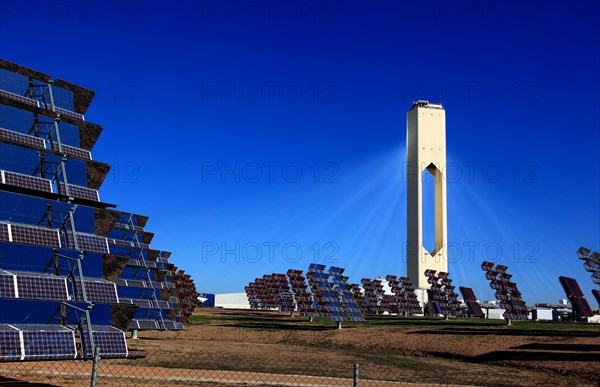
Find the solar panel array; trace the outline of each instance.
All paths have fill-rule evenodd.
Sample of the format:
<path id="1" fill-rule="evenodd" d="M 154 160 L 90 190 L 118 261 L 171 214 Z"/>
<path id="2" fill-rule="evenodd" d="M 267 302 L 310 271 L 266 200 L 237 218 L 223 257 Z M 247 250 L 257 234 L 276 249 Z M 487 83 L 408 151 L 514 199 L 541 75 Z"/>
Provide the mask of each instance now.
<path id="1" fill-rule="evenodd" d="M 251 282 L 246 286 L 245 285 L 245 290 L 251 309 L 262 309 L 262 299 L 260 295 L 260 285 L 257 284 L 255 279 L 255 281 Z"/>
<path id="2" fill-rule="evenodd" d="M 285 274 L 272 274 L 272 280 L 271 285 L 275 290 L 277 294 L 277 301 L 280 311 L 285 312 L 289 312 L 291 313 L 295 311 L 295 305 L 294 296 L 292 292 L 286 276 Z"/>
<path id="3" fill-rule="evenodd" d="M 593 252 L 589 249 L 581 246 L 577 252 L 578 257 L 584 261 L 584 266 L 585 270 L 591 273 L 592 281 L 596 284 L 600 284 L 600 252 Z"/>
<path id="4" fill-rule="evenodd" d="M 590 317 L 594 315 L 594 314 L 576 280 L 568 277 L 560 276 L 559 280 L 565 292 L 567 297 L 571 303 L 575 316 L 584 317 Z"/>
<path id="5" fill-rule="evenodd" d="M 484 317 L 484 314 L 478 301 L 472 289 L 472 288 L 460 286 L 459 289 L 463 297 L 465 303 L 467 307 L 469 316 L 476 317 Z"/>
<path id="6" fill-rule="evenodd" d="M 160 253 L 150 263 L 148 251 L 152 234 L 143 231 L 148 217 L 132 214 L 131 230 L 138 234 L 141 242 L 108 240 L 116 211 L 105 209 L 109 205 L 99 202 L 98 190 L 68 181 L 65 174 L 52 175 L 53 179 L 10 171 L 0 170 L 2 189 L 17 198 L 23 194 L 35 196 L 36 205 L 7 207 L 6 219 L 23 219 L 39 223 L 35 225 L 0 222 L 0 241 L 30 245 L 22 248 L 23 257 L 16 256 L 10 263 L 11 271 L 0 265 L 0 300 L 4 314 L 3 319 L 11 324 L 0 324 L 0 360 L 25 360 L 70 359 L 92 356 L 91 341 L 100 349 L 103 357 L 128 357 L 124 332 L 107 325 L 94 325 L 91 331 L 86 330 L 86 320 L 93 323 L 113 319 L 113 310 L 124 310 L 128 308 L 98 307 L 94 304 L 116 304 L 120 302 L 119 289 L 114 282 L 90 276 L 99 276 L 99 271 L 111 279 L 125 272 L 118 255 L 137 263 L 136 271 L 153 273 L 146 278 L 123 278 L 126 284 L 140 286 L 140 298 L 153 293 L 157 299 L 125 299 L 124 303 L 152 308 L 166 317 L 159 329 L 183 329 L 182 320 L 190 316 L 196 303 L 195 286 L 189 275 L 175 269 L 168 261 L 169 253 Z M 28 113 L 14 116 L 18 127 L 35 129 L 35 136 L 0 128 L 0 142 L 37 151 L 28 153 L 33 157 L 13 159 L 20 153 L 10 152 L 0 154 L 0 165 L 21 165 L 33 171 L 46 170 L 49 164 L 70 168 L 69 176 L 79 176 L 82 180 L 101 174 L 103 168 L 90 168 L 91 152 L 100 127 L 86 122 L 83 114 L 64 107 L 56 107 L 46 99 L 52 87 L 47 79 L 36 79 L 35 72 L 25 74 L 36 91 L 24 96 L 1 90 L 2 104 L 14 107 Z M 63 128 L 53 119 L 57 114 L 72 125 L 71 138 L 78 138 L 86 149 L 57 142 Z M 24 308 L 23 300 L 28 300 L 27 322 L 61 321 L 69 326 L 38 324 L 23 324 L 19 313 L 11 314 L 11 308 Z M 20 251 L 1 242 L 0 255 L 6 257 Z M 68 157 L 84 161 L 75 165 L 65 164 Z M 2 60 L 0 66 L 7 71 L 15 71 Z M 146 326 L 140 313 L 135 320 Z M 112 320 L 125 327 L 129 321 Z M 79 208 L 81 202 L 92 212 Z M 112 254 L 111 249 L 118 250 L 122 254 Z M 68 191 L 70 197 L 58 196 Z M 48 270 L 61 275 L 49 275 Z M 80 103 L 77 109 L 86 109 Z"/>
<path id="7" fill-rule="evenodd" d="M 185 273 L 183 270 L 180 270 L 171 277 L 171 281 L 175 284 L 175 290 L 169 298 L 169 302 L 178 304 L 175 306 L 180 309 L 180 321 L 187 321 L 193 312 L 198 303 L 198 293 L 194 282 L 190 275 Z"/>
<path id="8" fill-rule="evenodd" d="M 54 193 L 53 188 L 52 181 L 48 179 L 13 172 L 2 170 L 0 170 L 0 183 L 42 192 Z M 96 190 L 81 186 L 69 184 L 69 194 L 71 197 L 94 201 L 99 201 L 99 195 L 97 190 Z M 59 185 L 58 192 L 63 195 L 67 195 L 63 185 Z"/>
<path id="9" fill-rule="evenodd" d="M 411 281 L 406 277 L 399 277 L 392 275 L 388 275 L 386 278 L 393 294 L 394 294 L 396 307 L 398 313 L 415 314 L 422 314 L 423 312 L 418 299 L 415 293 L 414 287 Z"/>
<path id="10" fill-rule="evenodd" d="M 9 130 L 0 127 L 0 141 L 3 142 L 13 144 L 35 150 L 42 151 L 51 151 L 59 154 L 58 147 L 58 143 L 53 141 L 47 141 L 42 138 Z M 75 147 L 63 144 L 61 144 L 62 154 L 82 160 L 90 160 L 92 159 L 90 151 Z M 49 149 L 45 146 L 50 142 L 50 147 Z"/>
<path id="11" fill-rule="evenodd" d="M 124 297 L 120 298 L 120 303 L 136 304 L 139 308 L 127 329 L 158 330 L 183 329 L 182 321 L 187 321 L 192 314 L 198 302 L 196 288 L 191 276 L 182 270 L 178 271 L 168 260 L 170 253 L 150 249 L 149 245 L 140 242 L 147 234 L 143 227 L 136 225 L 133 220 L 140 217 L 129 214 L 121 213 L 121 219 L 114 223 L 112 236 L 120 235 L 120 238 L 109 238 L 111 253 L 121 255 L 126 259 L 126 266 L 136 268 L 134 274 L 122 274 L 116 281 L 119 290 L 135 288 L 140 289 L 140 299 L 134 299 Z"/>
<path id="12" fill-rule="evenodd" d="M 328 300 L 324 297 L 330 290 L 329 275 L 324 272 L 325 268 L 325 265 L 311 264 L 307 273 L 307 280 L 311 289 L 313 296 L 315 308 L 320 317 L 330 317 L 330 312 L 328 306 Z"/>
<path id="13" fill-rule="evenodd" d="M 332 321 L 342 321 L 365 322 L 364 318 L 357 304 L 352 295 L 351 289 L 347 285 L 348 277 L 343 275 L 345 269 L 337 267 L 331 266 L 328 271 L 330 276 L 329 280 L 331 284 L 331 290 L 329 293 L 328 301 L 329 301 L 328 307 Z"/>
<path id="14" fill-rule="evenodd" d="M 385 294 L 382 283 L 381 279 L 377 278 L 372 280 L 364 277 L 361 281 L 364 291 L 364 309 L 368 313 L 375 314 L 379 314 L 389 310 L 389 306 L 385 299 Z"/>
<path id="15" fill-rule="evenodd" d="M 349 284 L 347 285 L 357 305 L 359 310 L 364 314 L 365 313 L 364 304 L 365 298 L 363 293 L 362 290 L 358 284 Z"/>
<path id="16" fill-rule="evenodd" d="M 424 272 L 428 278 L 428 282 L 431 288 L 427 290 L 428 294 L 429 300 L 437 314 L 442 314 L 446 316 L 455 316 L 457 317 L 464 316 L 464 313 L 457 298 L 458 296 L 454 291 L 455 287 L 452 285 L 452 281 L 447 272 L 438 272 L 429 269 Z"/>
<path id="17" fill-rule="evenodd" d="M 314 305 L 314 301 L 306 283 L 306 280 L 303 274 L 302 270 L 295 270 L 291 269 L 287 271 L 288 278 L 295 300 L 299 315 L 307 317 L 315 317 L 318 315 Z"/>
<path id="18" fill-rule="evenodd" d="M 291 289 L 285 274 L 272 273 L 256 279 L 245 288 L 250 305 L 260 309 L 278 309 L 283 312 L 295 312 L 295 306 L 294 295 Z"/>
<path id="19" fill-rule="evenodd" d="M 501 307 L 505 309 L 503 316 L 507 319 L 523 320 L 528 319 L 528 310 L 520 292 L 518 290 L 516 283 L 511 281 L 512 275 L 507 273 L 508 267 L 503 265 L 495 264 L 491 262 L 484 261 L 481 266 L 482 270 L 485 271 L 485 276 L 490 282 L 490 287 L 495 290 L 495 297 L 498 301 Z"/>

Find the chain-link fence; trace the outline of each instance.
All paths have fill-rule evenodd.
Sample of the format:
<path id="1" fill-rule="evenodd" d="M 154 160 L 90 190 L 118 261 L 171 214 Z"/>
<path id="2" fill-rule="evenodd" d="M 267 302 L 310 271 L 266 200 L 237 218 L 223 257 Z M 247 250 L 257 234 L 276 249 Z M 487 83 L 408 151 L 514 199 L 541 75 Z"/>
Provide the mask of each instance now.
<path id="1" fill-rule="evenodd" d="M 334 336 L 336 331 L 314 333 L 315 342 L 299 341 L 295 332 L 251 331 L 237 328 L 208 326 L 195 328 L 194 337 L 186 340 L 187 332 L 141 332 L 138 340 L 129 339 L 130 354 L 136 359 L 113 359 L 85 360 L 0 363 L 0 386 L 11 385 L 96 386 L 155 386 L 176 385 L 194 386 L 202 385 L 339 386 L 383 386 L 412 384 L 453 385 L 598 385 L 598 375 L 577 371 L 553 371 L 542 366 L 546 360 L 538 358 L 538 363 L 518 364 L 536 351 L 526 350 L 515 351 L 522 358 L 490 355 L 461 359 L 448 355 L 409 355 L 388 350 L 362 350 L 340 343 L 334 346 L 322 339 L 327 335 Z M 567 361 L 594 364 L 600 353 L 599 345 L 579 345 L 579 356 L 574 346 L 561 354 L 557 352 L 554 361 L 561 356 Z M 92 371 L 97 366 L 95 378 Z"/>

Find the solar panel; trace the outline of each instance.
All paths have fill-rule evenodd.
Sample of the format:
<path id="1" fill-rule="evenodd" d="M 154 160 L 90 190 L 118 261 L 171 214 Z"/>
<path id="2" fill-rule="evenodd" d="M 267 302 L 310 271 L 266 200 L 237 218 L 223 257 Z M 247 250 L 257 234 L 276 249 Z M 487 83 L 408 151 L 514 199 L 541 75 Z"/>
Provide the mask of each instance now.
<path id="1" fill-rule="evenodd" d="M 84 279 L 86 291 L 87 300 L 92 303 L 113 304 L 119 303 L 116 287 L 115 283 L 106 281 L 99 279 Z M 73 281 L 75 299 L 81 301 L 83 300 L 83 295 L 79 280 Z"/>
<path id="2" fill-rule="evenodd" d="M 73 359 L 77 356 L 75 341 L 74 332 L 64 327 L 56 325 L 30 324 L 4 324 L 0 329 L 4 333 L 0 336 L 6 337 L 8 342 L 8 351 L 12 360 L 50 360 Z M 18 336 L 18 352 L 16 349 L 17 342 L 15 332 Z M 2 347 L 0 354 L 6 350 Z M 11 331 L 7 327 L 13 328 Z"/>
<path id="3" fill-rule="evenodd" d="M 157 320 L 147 319 L 132 319 L 129 324 L 127 328 L 129 330 L 159 330 L 158 322 Z"/>
<path id="4" fill-rule="evenodd" d="M 133 246 L 133 242 L 116 239 L 109 239 L 109 243 L 112 245 L 114 245 L 127 248 L 132 248 Z"/>
<path id="5" fill-rule="evenodd" d="M 45 360 L 74 359 L 77 355 L 75 343 L 74 333 L 68 329 L 58 330 L 46 330 L 43 328 L 35 331 L 23 331 L 23 350 L 24 348 L 23 360 Z"/>
<path id="6" fill-rule="evenodd" d="M 82 160 L 92 160 L 91 153 L 90 151 L 86 150 L 80 148 L 67 145 L 61 143 L 62 153 L 75 158 Z M 58 143 L 52 141 L 52 150 L 59 153 L 58 147 Z"/>
<path id="7" fill-rule="evenodd" d="M 36 107 L 40 107 L 39 102 L 33 99 L 29 98 L 16 94 L 4 90 L 0 90 L 0 97 L 5 97 L 10 99 L 16 101 L 32 106 Z"/>
<path id="8" fill-rule="evenodd" d="M 94 325 L 92 328 L 92 334 L 95 346 L 99 349 L 99 353 L 101 357 L 110 358 L 118 358 L 127 357 L 128 353 L 126 342 L 125 333 L 111 326 L 102 326 Z M 86 328 L 81 328 L 81 337 L 85 350 L 85 357 L 92 357 L 92 352 L 90 346 L 89 333 Z"/>
<path id="9" fill-rule="evenodd" d="M 575 317 L 577 316 L 582 317 L 590 317 L 594 315 L 594 314 L 578 284 L 576 280 L 568 277 L 560 276 L 559 280 L 565 292 L 567 297 L 571 303 Z"/>
<path id="10" fill-rule="evenodd" d="M 67 289 L 66 279 L 61 277 L 51 276 L 41 276 L 17 274 L 16 277 L 18 293 L 18 298 L 34 300 L 54 300 L 65 301 L 69 300 Z"/>
<path id="11" fill-rule="evenodd" d="M 146 308 L 151 308 L 152 306 L 152 302 L 149 300 L 137 299 L 133 299 L 132 302 L 132 304 L 139 306 L 137 307 Z"/>
<path id="12" fill-rule="evenodd" d="M 460 286 L 459 290 L 463 297 L 468 310 L 469 316 L 479 317 L 483 317 L 484 315 L 480 305 L 477 300 L 473 291 L 472 288 Z"/>
<path id="13" fill-rule="evenodd" d="M 0 324 L 0 361 L 12 361 L 21 360 L 21 341 L 19 331 L 15 328 L 7 324 Z"/>
<path id="14" fill-rule="evenodd" d="M 16 298 L 16 294 L 15 277 L 13 274 L 6 272 L 0 270 L 0 298 Z"/>
<path id="15" fill-rule="evenodd" d="M 598 290 L 594 289 L 593 291 L 592 289 L 592 293 L 596 299 L 599 305 L 600 305 L 600 290 Z"/>
<path id="16" fill-rule="evenodd" d="M 76 119 L 78 120 L 85 121 L 84 116 L 84 115 L 62 108 L 55 106 L 54 109 L 55 112 L 61 115 Z"/>
<path id="17" fill-rule="evenodd" d="M 481 266 L 482 270 L 485 271 L 485 276 L 490 282 L 490 287 L 495 290 L 495 297 L 501 307 L 505 309 L 503 316 L 507 319 L 528 319 L 529 312 L 515 283 L 509 280 L 513 277 L 506 272 L 509 267 L 502 265 L 495 265 L 491 262 L 484 261 Z"/>
<path id="18" fill-rule="evenodd" d="M 96 190 L 81 186 L 69 184 L 69 194 L 71 197 L 84 199 L 94 201 L 99 201 L 98 191 Z M 63 185 L 59 185 L 59 193 L 63 195 L 67 195 Z"/>
<path id="19" fill-rule="evenodd" d="M 41 138 L 8 130 L 6 129 L 0 128 L 0 141 L 7 143 L 11 143 L 27 147 L 32 149 L 39 150 L 45 149 L 45 141 Z"/>
<path id="20" fill-rule="evenodd" d="M 9 225 L 5 223 L 0 223 L 0 241 L 3 241 L 8 242 L 12 240 L 9 230 Z"/>
<path id="21" fill-rule="evenodd" d="M 94 252 L 104 254 L 108 254 L 109 252 L 108 242 L 107 238 L 91 234 L 77 232 L 79 233 L 76 233 L 77 237 L 78 247 L 80 251 Z M 71 249 L 75 248 L 74 247 L 71 231 L 66 231 L 66 238 Z"/>
<path id="22" fill-rule="evenodd" d="M 170 330 L 182 330 L 184 325 L 175 321 L 169 320 L 163 320 L 163 324 L 165 329 Z"/>
<path id="23" fill-rule="evenodd" d="M 16 224 L 4 223 L 0 223 L 3 224 L 2 231 L 0 235 L 4 241 L 41 246 L 44 246 L 56 248 L 60 248 L 61 244 L 58 231 L 53 229 Z"/>
<path id="24" fill-rule="evenodd" d="M 7 171 L 1 170 L 0 173 L 2 183 L 5 184 L 29 189 L 46 192 L 52 192 L 52 184 L 50 180 L 28 175 Z"/>
<path id="25" fill-rule="evenodd" d="M 140 288 L 144 288 L 148 287 L 145 281 L 140 280 L 136 280 L 130 279 L 128 280 L 120 278 L 116 280 L 117 285 L 123 286 Z"/>

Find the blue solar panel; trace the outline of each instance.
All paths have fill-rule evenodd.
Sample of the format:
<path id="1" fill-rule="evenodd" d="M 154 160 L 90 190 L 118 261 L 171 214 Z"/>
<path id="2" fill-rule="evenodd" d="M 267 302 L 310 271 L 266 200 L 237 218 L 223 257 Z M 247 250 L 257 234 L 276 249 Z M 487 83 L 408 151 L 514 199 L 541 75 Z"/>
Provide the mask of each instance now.
<path id="1" fill-rule="evenodd" d="M 119 302 L 116 289 L 116 284 L 112 282 L 106 281 L 99 279 L 84 279 L 86 290 L 87 301 L 94 303 L 115 304 Z M 74 292 L 76 300 L 83 300 L 83 293 L 79 281 L 74 281 Z"/>
<path id="2" fill-rule="evenodd" d="M 21 359 L 21 341 L 19 331 L 15 328 L 9 325 L 5 324 L 0 324 L 0 361 L 13 361 Z"/>
<path id="3" fill-rule="evenodd" d="M 110 358 L 120 358 L 127 357 L 128 351 L 124 332 L 110 326 L 102 326 L 94 325 L 92 328 L 92 333 L 94 341 L 94 345 L 99 349 L 99 353 L 101 357 Z M 92 357 L 92 355 L 89 338 L 89 333 L 85 327 L 81 329 L 82 336 L 81 336 L 85 351 L 85 357 Z"/>
<path id="4" fill-rule="evenodd" d="M 64 327 L 53 325 L 27 324 L 10 324 L 20 332 L 22 348 L 20 360 L 50 360 L 73 359 L 77 357 L 77 353 L 74 332 Z"/>

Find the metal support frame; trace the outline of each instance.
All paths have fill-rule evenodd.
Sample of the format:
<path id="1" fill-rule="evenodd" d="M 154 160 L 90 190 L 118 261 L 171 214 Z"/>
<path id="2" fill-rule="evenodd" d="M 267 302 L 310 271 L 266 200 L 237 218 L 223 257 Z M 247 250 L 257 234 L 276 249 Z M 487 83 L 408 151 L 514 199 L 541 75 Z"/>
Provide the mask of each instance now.
<path id="1" fill-rule="evenodd" d="M 138 232 L 135 227 L 132 214 L 129 214 L 128 221 L 128 225 L 133 233 L 132 241 L 138 251 L 138 259 L 144 270 L 146 277 L 145 279 L 150 285 L 153 281 L 150 275 L 150 271 L 144 258 L 143 254 L 143 250 L 140 245 L 139 239 L 137 234 Z M 152 288 L 152 297 L 151 301 L 157 310 L 158 319 L 160 326 L 161 330 L 166 330 L 165 323 L 162 314 L 162 310 L 159 305 L 158 301 L 159 301 L 156 295 L 156 289 Z M 127 230 L 123 231 L 126 235 Z M 136 273 L 136 279 L 137 277 L 137 271 Z"/>
<path id="2" fill-rule="evenodd" d="M 61 214 L 61 223 L 60 228 L 64 231 L 65 239 L 68 243 L 69 230 L 72 237 L 72 249 L 80 252 L 76 259 L 61 255 L 55 249 L 53 257 L 55 272 L 60 273 L 59 257 L 75 262 L 74 266 L 69 265 L 69 276 L 73 281 L 73 286 L 75 291 L 75 276 L 77 275 L 81 289 L 82 298 L 81 302 L 87 305 L 85 310 L 66 302 L 60 304 L 61 318 L 66 324 L 66 307 L 82 312 L 83 316 L 78 318 L 76 329 L 81 329 L 81 336 L 82 358 L 87 353 L 83 339 L 83 320 L 85 320 L 85 325 L 89 338 L 90 353 L 95 356 L 99 349 L 95 348 L 90 314 L 93 304 L 88 300 L 86 287 L 81 263 L 87 253 L 79 248 L 74 218 L 76 206 L 70 194 L 66 169 L 67 156 L 62 150 L 62 145 L 59 128 L 60 114 L 57 114 L 52 122 L 40 122 L 38 114 L 34 112 L 34 123 L 33 128 L 37 137 L 40 133 L 40 123 L 49 126 L 48 137 L 52 144 L 55 140 L 59 152 L 62 156 L 59 163 L 59 167 L 54 170 L 54 183 L 64 186 L 64 193 L 67 198 L 66 202 L 70 204 L 69 212 L 53 210 L 50 203 L 46 212 L 47 224 L 52 229 L 54 225 L 54 214 Z M 31 97 L 41 99 L 45 109 L 56 112 L 51 80 L 46 84 L 35 84 L 35 80 L 30 77 L 28 93 Z M 45 176 L 46 172 L 45 167 L 47 163 L 44 156 L 40 153 L 40 174 Z"/>

